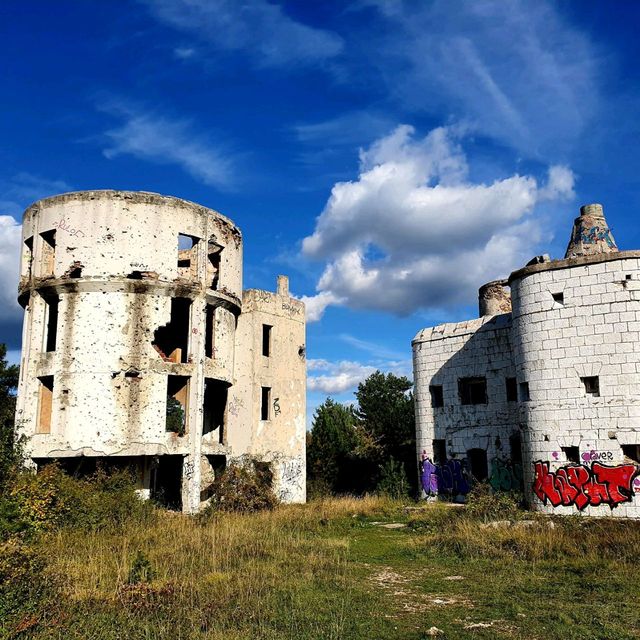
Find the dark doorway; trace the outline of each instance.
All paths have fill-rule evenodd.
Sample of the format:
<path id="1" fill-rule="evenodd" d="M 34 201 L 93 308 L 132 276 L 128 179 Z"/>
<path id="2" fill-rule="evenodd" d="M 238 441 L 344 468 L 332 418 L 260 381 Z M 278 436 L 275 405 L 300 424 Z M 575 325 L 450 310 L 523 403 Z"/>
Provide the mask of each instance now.
<path id="1" fill-rule="evenodd" d="M 183 456 L 175 455 L 164 455 L 157 458 L 152 465 L 151 474 L 151 498 L 161 505 L 169 509 L 178 511 L 182 509 L 182 488 Z"/>
<path id="2" fill-rule="evenodd" d="M 228 385 L 221 381 L 213 379 L 205 379 L 204 398 L 204 408 L 203 435 L 217 431 L 217 441 L 222 444 L 225 436 L 224 431 L 225 414 L 228 394 Z"/>
<path id="3" fill-rule="evenodd" d="M 467 457 L 472 475 L 477 481 L 481 482 L 487 480 L 488 476 L 488 471 L 487 452 L 483 449 L 475 448 L 467 451 Z"/>

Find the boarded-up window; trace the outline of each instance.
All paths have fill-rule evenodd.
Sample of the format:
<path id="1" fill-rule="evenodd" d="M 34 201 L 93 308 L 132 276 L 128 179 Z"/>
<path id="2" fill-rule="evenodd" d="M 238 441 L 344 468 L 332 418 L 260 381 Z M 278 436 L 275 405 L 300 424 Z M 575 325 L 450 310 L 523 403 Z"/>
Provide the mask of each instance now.
<path id="1" fill-rule="evenodd" d="M 36 433 L 50 433 L 51 429 L 52 409 L 54 382 L 53 376 L 43 376 L 38 378 L 40 384 L 39 391 L 39 397 L 38 420 Z"/>
<path id="2" fill-rule="evenodd" d="M 56 240 L 56 229 L 41 233 L 40 235 L 43 241 L 42 246 L 42 275 L 45 276 L 54 274 Z"/>
<path id="3" fill-rule="evenodd" d="M 58 296 L 52 296 L 50 297 L 44 298 L 46 310 L 45 349 L 46 352 L 56 351 L 58 318 L 59 298 Z"/>
<path id="4" fill-rule="evenodd" d="M 224 442 L 225 415 L 228 393 L 228 385 L 223 382 L 212 379 L 205 379 L 204 398 L 204 408 L 203 435 L 217 432 L 217 436 L 216 440 L 220 443 Z"/>
<path id="5" fill-rule="evenodd" d="M 169 375 L 167 379 L 166 429 L 168 431 L 175 433 L 179 436 L 183 436 L 187 431 L 188 402 L 189 388 L 189 377 Z"/>
<path id="6" fill-rule="evenodd" d="M 261 420 L 265 421 L 270 419 L 270 409 L 271 387 L 261 387 Z"/>

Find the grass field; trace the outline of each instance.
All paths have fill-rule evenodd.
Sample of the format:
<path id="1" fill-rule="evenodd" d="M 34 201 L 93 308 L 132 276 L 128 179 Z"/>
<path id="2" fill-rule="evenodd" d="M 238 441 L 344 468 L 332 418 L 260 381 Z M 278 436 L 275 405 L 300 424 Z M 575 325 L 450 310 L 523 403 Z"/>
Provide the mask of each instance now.
<path id="1" fill-rule="evenodd" d="M 249 515 L 222 514 L 204 523 L 178 514 L 159 512 L 148 525 L 128 524 L 97 532 L 63 530 L 40 537 L 35 550 L 49 561 L 42 581 L 56 586 L 45 605 L 0 623 L 4 637 L 37 638 L 297 639 L 403 639 L 446 638 L 609 639 L 640 638 L 640 572 L 637 561 L 640 544 L 640 524 L 575 518 L 556 520 L 541 519 L 528 525 L 487 527 L 462 509 L 439 504 L 406 510 L 400 503 L 380 498 L 326 500 Z M 136 579 L 129 580 L 133 561 L 140 552 L 148 561 Z"/>

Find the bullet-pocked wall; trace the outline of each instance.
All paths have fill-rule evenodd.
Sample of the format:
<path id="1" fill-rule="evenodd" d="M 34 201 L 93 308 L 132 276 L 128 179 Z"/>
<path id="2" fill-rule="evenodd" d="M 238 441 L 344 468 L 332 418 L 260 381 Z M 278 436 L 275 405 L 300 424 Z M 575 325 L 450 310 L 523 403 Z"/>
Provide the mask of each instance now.
<path id="1" fill-rule="evenodd" d="M 228 398 L 236 377 L 236 327 L 242 311 L 242 234 L 228 218 L 210 209 L 180 199 L 139 192 L 93 191 L 65 194 L 39 201 L 25 211 L 19 300 L 25 309 L 22 358 L 16 418 L 22 431 L 29 436 L 28 453 L 38 465 L 55 458 L 75 464 L 95 462 L 99 458 L 137 464 L 141 490 L 192 513 L 206 497 L 206 486 L 232 454 L 229 432 Z M 234 428 L 251 432 L 252 424 L 235 424 Z"/>

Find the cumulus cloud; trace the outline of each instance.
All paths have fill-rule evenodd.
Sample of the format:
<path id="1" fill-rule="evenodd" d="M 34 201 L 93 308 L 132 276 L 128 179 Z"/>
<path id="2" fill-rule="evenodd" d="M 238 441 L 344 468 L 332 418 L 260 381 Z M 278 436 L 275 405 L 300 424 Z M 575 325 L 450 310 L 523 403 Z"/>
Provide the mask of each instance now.
<path id="1" fill-rule="evenodd" d="M 121 102 L 111 101 L 102 107 L 105 111 L 122 120 L 122 124 L 105 132 L 104 137 L 109 142 L 103 153 L 109 159 L 125 154 L 160 164 L 176 164 L 197 180 L 209 185 L 222 189 L 231 187 L 234 181 L 232 158 L 221 149 L 220 145 L 206 139 L 197 133 L 189 121 L 171 119 Z"/>
<path id="2" fill-rule="evenodd" d="M 375 309 L 407 314 L 421 308 L 440 308 L 471 300 L 481 283 L 504 275 L 523 262 L 543 236 L 542 226 L 532 214 L 539 203 L 573 198 L 573 174 L 568 167 L 551 166 L 546 183 L 541 185 L 533 176 L 514 175 L 486 184 L 469 182 L 467 158 L 460 144 L 461 130 L 448 127 L 436 128 L 423 138 L 416 138 L 413 127 L 402 125 L 360 153 L 360 170 L 357 180 L 336 184 L 312 234 L 303 240 L 302 250 L 307 257 L 327 261 L 317 286 L 318 295 L 306 298 L 306 303 L 314 311 L 310 320 L 317 319 L 329 304 L 343 303 L 352 308 Z"/>
<path id="3" fill-rule="evenodd" d="M 337 34 L 308 26 L 287 16 L 282 7 L 264 0 L 143 0 L 156 19 L 198 40 L 204 47 L 216 51 L 244 51 L 252 58 L 256 66 L 273 68 L 287 66 L 299 67 L 317 64 L 333 59 L 342 51 L 343 41 Z"/>
<path id="4" fill-rule="evenodd" d="M 376 367 L 362 364 L 357 362 L 349 361 L 330 362 L 325 360 L 309 360 L 307 367 L 309 371 L 323 371 L 322 375 L 309 375 L 307 381 L 307 388 L 311 391 L 319 391 L 328 394 L 336 394 L 344 392 L 354 388 L 371 374 L 376 371 Z"/>
<path id="5" fill-rule="evenodd" d="M 456 3 L 446 0 L 414 3 L 397 0 L 362 0 L 357 6 L 371 9 L 381 22 L 382 38 L 369 38 L 362 44 L 373 65 L 377 65 L 391 93 L 405 108 L 440 115 L 444 113 L 471 121 L 478 130 L 523 153 L 541 157 L 567 152 L 577 142 L 599 108 L 597 85 L 599 72 L 598 54 L 588 36 L 573 27 L 563 18 L 561 5 L 547 0 L 529 1 L 478 0 Z"/>
<path id="6" fill-rule="evenodd" d="M 0 215 L 0 322 L 8 320 L 15 320 L 21 317 L 21 310 L 17 302 L 17 288 L 19 277 L 19 268 L 21 245 L 21 226 L 12 216 Z"/>

